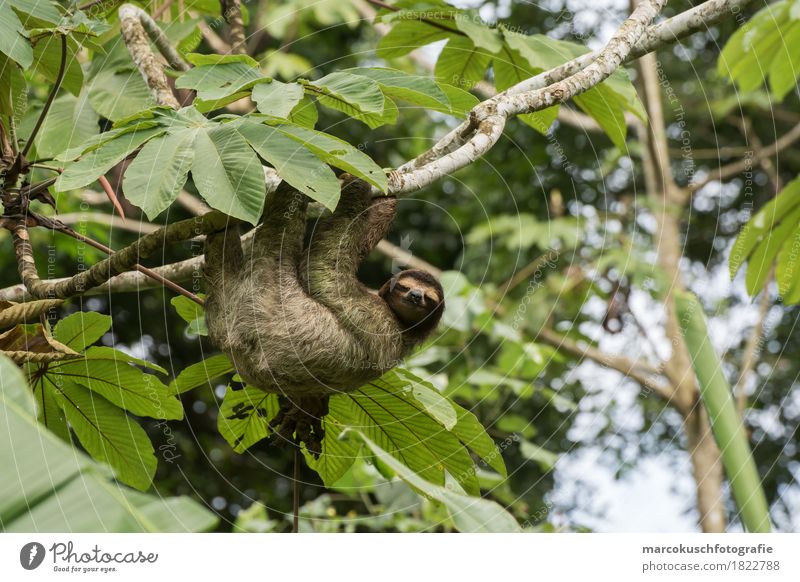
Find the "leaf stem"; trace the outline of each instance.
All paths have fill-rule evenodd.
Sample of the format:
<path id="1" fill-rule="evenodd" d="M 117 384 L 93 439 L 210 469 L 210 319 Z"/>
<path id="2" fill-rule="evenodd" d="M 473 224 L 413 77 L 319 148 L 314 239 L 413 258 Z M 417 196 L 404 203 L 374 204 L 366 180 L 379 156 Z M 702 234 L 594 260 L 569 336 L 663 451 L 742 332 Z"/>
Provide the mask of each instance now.
<path id="1" fill-rule="evenodd" d="M 67 49 L 67 38 L 64 34 L 60 35 L 61 45 L 61 56 L 59 68 L 55 82 L 52 87 L 43 108 L 38 117 L 34 127 L 24 147 L 20 153 L 20 157 L 24 158 L 30 150 L 37 135 L 61 86 L 66 71 Z"/>

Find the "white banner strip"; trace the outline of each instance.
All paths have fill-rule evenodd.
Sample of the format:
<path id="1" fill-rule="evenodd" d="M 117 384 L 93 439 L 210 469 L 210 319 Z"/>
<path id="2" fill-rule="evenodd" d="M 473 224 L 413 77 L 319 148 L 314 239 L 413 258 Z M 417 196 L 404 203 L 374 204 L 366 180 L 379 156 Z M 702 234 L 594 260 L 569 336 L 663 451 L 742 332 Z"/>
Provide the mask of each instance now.
<path id="1" fill-rule="evenodd" d="M 166 580 L 189 574 L 201 575 L 203 580 L 324 580 L 328 582 L 386 581 L 411 582 L 463 579 L 468 581 L 489 580 L 645 580 L 800 581 L 800 534 L 487 534 L 57 534 L 0 534 L 0 581 L 84 579 L 118 581 Z"/>

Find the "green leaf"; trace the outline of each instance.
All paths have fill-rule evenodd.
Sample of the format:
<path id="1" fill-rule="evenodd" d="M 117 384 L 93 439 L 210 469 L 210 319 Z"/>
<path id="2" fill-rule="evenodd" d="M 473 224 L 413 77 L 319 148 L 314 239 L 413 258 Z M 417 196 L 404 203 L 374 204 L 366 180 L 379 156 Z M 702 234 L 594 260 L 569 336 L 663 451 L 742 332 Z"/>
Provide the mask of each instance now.
<path id="1" fill-rule="evenodd" d="M 129 201 L 141 208 L 149 219 L 154 219 L 163 211 L 167 209 L 178 196 L 187 180 L 189 171 L 194 161 L 194 141 L 200 129 L 187 129 L 174 132 L 151 140 L 145 145 L 124 173 L 123 189 Z"/>
<path id="2" fill-rule="evenodd" d="M 352 419 L 353 412 L 351 403 L 348 397 L 344 395 L 333 395 L 329 403 L 329 412 L 323 419 L 323 430 L 325 436 L 323 440 L 320 457 L 316 460 L 307 450 L 303 450 L 308 466 L 318 473 L 327 487 L 332 487 L 348 470 L 359 456 L 361 446 L 358 440 L 343 438 L 342 434 L 346 427 L 355 425 Z"/>
<path id="3" fill-rule="evenodd" d="M 59 154 L 84 142 L 99 132 L 99 117 L 89 104 L 85 91 L 79 98 L 69 94 L 64 94 L 54 100 L 50 110 L 43 123 L 35 141 L 37 155 L 44 158 L 54 158 Z"/>
<path id="4" fill-rule="evenodd" d="M 263 168 L 258 158 L 243 137 L 232 127 L 222 125 L 210 131 L 198 133 L 195 140 L 195 155 L 192 167 L 192 175 L 195 186 L 201 195 L 211 207 L 231 216 L 256 224 L 260 218 L 263 208 L 266 189 Z"/>
<path id="5" fill-rule="evenodd" d="M 203 307 L 199 305 L 194 301 L 184 296 L 177 296 L 172 298 L 170 302 L 175 308 L 180 317 L 189 324 L 186 331 L 191 334 L 204 336 L 208 336 L 208 330 L 205 319 L 205 311 Z"/>
<path id="6" fill-rule="evenodd" d="M 50 35 L 38 38 L 34 43 L 33 50 L 34 58 L 31 69 L 44 77 L 47 82 L 51 84 L 55 82 L 60 68 L 61 56 L 61 41 L 59 35 Z M 61 86 L 75 96 L 79 96 L 83 88 L 84 78 L 82 69 L 77 56 L 81 48 L 72 38 L 68 38 L 66 68 Z"/>
<path id="7" fill-rule="evenodd" d="M 148 140 L 163 133 L 164 129 L 156 127 L 147 129 L 139 130 L 124 134 L 103 144 L 99 148 L 92 151 L 77 162 L 69 163 L 54 185 L 58 191 L 66 191 L 76 189 L 88 185 L 104 174 Z"/>
<path id="8" fill-rule="evenodd" d="M 3 2 L 0 6 L 0 51 L 26 69 L 30 67 L 33 61 L 33 50 L 26 36 L 25 30 L 17 15 L 9 4 Z"/>
<path id="9" fill-rule="evenodd" d="M 251 122 L 238 125 L 237 129 L 255 151 L 275 168 L 279 176 L 291 185 L 331 210 L 335 209 L 340 196 L 340 187 L 338 179 L 330 167 L 300 142 L 288 136 L 278 128 Z"/>
<path id="10" fill-rule="evenodd" d="M 457 26 L 460 31 L 466 34 L 475 46 L 486 50 L 492 53 L 499 53 L 502 49 L 503 41 L 499 32 L 483 23 L 476 14 L 461 13 L 456 15 L 455 20 Z"/>
<path id="11" fill-rule="evenodd" d="M 96 459 L 109 464 L 114 470 L 116 476 L 123 482 L 137 489 L 145 490 L 151 485 L 157 463 L 153 448 L 144 430 L 121 410 L 100 396 L 73 382 L 65 382 L 56 393 L 56 398 L 64 412 L 69 423 L 83 447 Z"/>
<path id="12" fill-rule="evenodd" d="M 63 319 L 56 324 L 53 331 L 54 338 L 78 352 L 82 351 L 100 339 L 112 326 L 112 317 L 94 312 L 77 312 Z"/>
<path id="13" fill-rule="evenodd" d="M 93 108 L 102 116 L 113 121 L 124 119 L 151 107 L 156 104 L 147 86 L 138 71 L 124 71 L 118 72 L 107 70 L 99 73 L 91 82 L 88 87 L 88 98 Z"/>
<path id="14" fill-rule="evenodd" d="M 33 399 L 21 370 L 14 362 L 4 355 L 0 353 L 0 401 L 12 402 L 30 415 L 34 415 L 36 411 Z M 10 465 L 1 465 L 5 467 Z"/>
<path id="15" fill-rule="evenodd" d="M 234 390 L 229 386 L 218 415 L 218 429 L 220 433 L 237 453 L 242 453 L 255 443 L 267 437 L 271 431 L 269 423 L 277 413 L 279 408 L 277 395 L 267 393 L 259 389 L 247 386 L 239 390 Z"/>
<path id="16" fill-rule="evenodd" d="M 601 84 L 573 98 L 575 103 L 596 121 L 608 136 L 616 147 L 623 151 L 626 150 L 627 125 L 625 120 L 622 106 L 618 94 L 603 84 Z"/>
<path id="17" fill-rule="evenodd" d="M 522 58 L 518 51 L 511 48 L 508 44 L 504 44 L 500 55 L 493 60 L 493 69 L 495 77 L 495 85 L 498 91 L 503 91 L 535 75 L 539 70 L 531 67 L 526 59 Z M 518 116 L 519 119 L 540 133 L 545 134 L 557 117 L 560 106 L 556 105 L 530 114 L 523 114 Z"/>
<path id="18" fill-rule="evenodd" d="M 787 27 L 786 31 L 783 35 L 783 41 L 769 67 L 769 84 L 772 92 L 778 100 L 781 100 L 792 90 L 796 87 L 798 75 L 800 75 L 800 51 L 795 50 L 800 44 L 800 22 L 796 21 Z"/>
<path id="19" fill-rule="evenodd" d="M 783 217 L 779 225 L 767 233 L 755 249 L 749 260 L 746 276 L 746 286 L 749 294 L 755 295 L 763 288 L 766 283 L 776 256 L 781 248 L 795 231 L 800 221 L 800 207 L 796 207 L 789 215 Z"/>
<path id="20" fill-rule="evenodd" d="M 315 96 L 322 105 L 340 111 L 353 118 L 363 122 L 372 128 L 378 127 L 383 124 L 393 122 L 395 117 L 390 105 L 386 112 L 387 100 L 376 82 L 368 78 L 343 72 L 334 72 L 316 81 L 302 81 L 308 93 Z"/>
<path id="21" fill-rule="evenodd" d="M 203 67 L 211 67 L 219 65 L 236 64 L 244 64 L 251 68 L 258 68 L 259 64 L 255 59 L 247 55 L 241 55 L 229 54 L 225 55 L 213 54 L 191 53 L 186 55 L 186 60 L 190 63 L 194 65 L 196 69 Z"/>
<path id="22" fill-rule="evenodd" d="M 492 55 L 481 48 L 475 46 L 469 38 L 453 36 L 449 40 L 438 57 L 435 68 L 435 76 L 445 83 L 469 89 L 482 80 L 492 59 Z"/>
<path id="23" fill-rule="evenodd" d="M 110 481 L 111 471 L 44 429 L 34 420 L 32 408 L 13 398 L 15 391 L 31 399 L 30 392 L 24 382 L 10 373 L 6 365 L 11 363 L 0 355 L 0 467 L 13 467 L 0 482 L 0 521 L 4 532 L 37 532 L 160 531 L 195 531 L 211 529 L 216 522 L 215 516 L 199 504 L 186 498 L 161 498 L 138 493 Z"/>
<path id="24" fill-rule="evenodd" d="M 461 443 L 436 420 L 427 414 L 423 406 L 407 395 L 408 388 L 407 383 L 390 374 L 348 395 L 352 402 L 354 412 L 353 417 L 360 429 L 423 478 L 437 484 L 445 485 L 445 469 L 470 493 L 477 494 L 479 488 L 476 477 L 474 464 Z"/>
<path id="25" fill-rule="evenodd" d="M 368 156 L 348 143 L 333 136 L 315 130 L 289 124 L 279 123 L 273 125 L 278 131 L 300 143 L 325 162 L 368 182 L 383 192 L 388 191 L 388 180 L 385 172 Z"/>
<path id="26" fill-rule="evenodd" d="M 795 304 L 800 302 L 800 265 L 797 263 L 799 258 L 796 249 L 800 248 L 800 228 L 797 228 L 791 236 L 791 240 L 787 241 L 783 246 L 778 256 L 776 271 L 776 279 L 778 286 L 778 292 L 785 304 Z"/>
<path id="27" fill-rule="evenodd" d="M 458 421 L 452 430 L 453 434 L 465 445 L 473 451 L 486 463 L 501 475 L 506 478 L 507 472 L 501 453 L 476 416 L 456 403 L 451 401 L 452 405 L 456 411 L 458 417 Z"/>
<path id="28" fill-rule="evenodd" d="M 183 73 L 176 81 L 176 88 L 194 89 L 197 93 L 197 99 L 194 105 L 201 111 L 209 111 L 220 108 L 247 95 L 249 90 L 257 84 L 269 82 L 271 78 L 263 76 L 258 68 L 257 63 L 248 57 L 249 61 L 245 60 L 230 60 L 230 56 L 240 57 L 245 55 L 230 55 L 222 57 L 219 64 L 197 66 Z"/>
<path id="29" fill-rule="evenodd" d="M 183 393 L 201 386 L 210 384 L 211 380 L 234 371 L 234 367 L 227 356 L 223 354 L 218 354 L 184 368 L 177 377 L 169 384 L 169 391 L 174 394 L 178 394 Z"/>
<path id="30" fill-rule="evenodd" d="M 520 528 L 515 519 L 496 502 L 476 497 L 469 497 L 449 490 L 425 479 L 396 459 L 377 443 L 370 439 L 366 432 L 351 429 L 369 448 L 378 460 L 387 466 L 403 480 L 427 497 L 438 501 L 444 505 L 458 530 L 465 533 L 494 532 L 520 532 Z"/>
<path id="31" fill-rule="evenodd" d="M 110 402 L 137 415 L 160 419 L 182 419 L 183 410 L 180 402 L 156 376 L 144 373 L 139 369 L 131 365 L 123 353 L 108 347 L 93 347 L 88 349 L 83 359 L 62 361 L 49 365 L 46 378 L 57 386 L 62 382 L 72 382 L 89 389 L 102 396 Z"/>
<path id="32" fill-rule="evenodd" d="M 18 11 L 40 20 L 53 24 L 58 24 L 62 18 L 61 13 L 57 4 L 48 0 L 11 0 L 7 2 Z"/>
<path id="33" fill-rule="evenodd" d="M 252 99 L 257 105 L 258 110 L 262 113 L 276 117 L 283 118 L 287 118 L 304 97 L 304 90 L 301 84 L 295 83 L 283 83 L 279 81 L 273 80 L 269 83 L 262 83 L 255 86 L 252 91 Z"/>
<path id="34" fill-rule="evenodd" d="M 40 423 L 64 441 L 70 443 L 72 442 L 65 414 L 57 402 L 55 394 L 55 389 L 50 381 L 45 376 L 37 379 L 33 385 L 33 392 L 38 413 L 37 418 Z"/>
<path id="35" fill-rule="evenodd" d="M 306 128 L 313 129 L 318 121 L 318 111 L 316 105 L 312 99 L 306 96 L 293 108 L 288 117 L 288 120 L 292 123 Z"/>
<path id="36" fill-rule="evenodd" d="M 782 191 L 761 208 L 748 222 L 742 229 L 731 250 L 729 261 L 730 274 L 732 279 L 739 269 L 748 259 L 763 237 L 779 224 L 800 205 L 800 178 L 796 178 L 785 186 Z"/>
<path id="37" fill-rule="evenodd" d="M 384 35 L 381 39 L 376 50 L 376 55 L 381 58 L 386 59 L 401 57 L 422 46 L 445 39 L 450 38 L 450 33 L 416 20 L 406 20 L 396 23 L 388 34 Z"/>
<path id="38" fill-rule="evenodd" d="M 384 94 L 390 97 L 407 101 L 428 108 L 439 111 L 451 112 L 451 104 L 449 98 L 436 81 L 428 77 L 410 74 L 400 70 L 384 68 L 353 68 L 342 71 L 349 74 L 366 77 L 376 82 Z"/>
<path id="39" fill-rule="evenodd" d="M 9 116 L 13 115 L 15 123 L 20 123 L 27 107 L 26 93 L 27 89 L 25 79 L 20 68 L 15 62 L 8 58 L 4 54 L 0 54 L 0 88 L 0 115 Z"/>

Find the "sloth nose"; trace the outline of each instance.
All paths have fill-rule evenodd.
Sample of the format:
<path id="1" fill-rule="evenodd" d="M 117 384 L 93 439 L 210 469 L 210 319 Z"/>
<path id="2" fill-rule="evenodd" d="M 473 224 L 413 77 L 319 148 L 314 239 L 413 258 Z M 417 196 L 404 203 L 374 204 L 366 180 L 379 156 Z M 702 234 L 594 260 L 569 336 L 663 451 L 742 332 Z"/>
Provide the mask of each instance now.
<path id="1" fill-rule="evenodd" d="M 416 304 L 421 304 L 424 294 L 418 289 L 411 289 L 407 295 L 410 300 Z"/>

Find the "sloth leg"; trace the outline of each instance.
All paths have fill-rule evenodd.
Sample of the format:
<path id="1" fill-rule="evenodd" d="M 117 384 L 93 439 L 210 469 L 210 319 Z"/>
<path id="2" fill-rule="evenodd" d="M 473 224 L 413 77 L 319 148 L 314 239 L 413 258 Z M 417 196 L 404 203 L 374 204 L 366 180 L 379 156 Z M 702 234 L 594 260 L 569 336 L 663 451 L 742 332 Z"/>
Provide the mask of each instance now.
<path id="1" fill-rule="evenodd" d="M 370 186 L 361 180 L 352 180 L 343 187 L 341 199 L 333 215 L 320 220 L 312 235 L 303 276 L 307 278 L 307 288 L 314 298 L 335 311 L 344 295 L 355 297 L 363 295 L 363 290 L 355 276 L 361 262 L 380 240 L 386 235 L 396 212 L 396 198 L 372 199 Z"/>
<path id="2" fill-rule="evenodd" d="M 206 241 L 204 252 L 205 265 L 204 270 L 205 276 L 215 283 L 215 288 L 227 278 L 237 276 L 243 264 L 243 254 L 240 237 L 235 228 L 231 228 L 208 235 Z"/>
<path id="3" fill-rule="evenodd" d="M 256 231 L 253 244 L 253 258 L 278 260 L 281 265 L 296 265 L 301 257 L 306 224 L 306 211 L 309 199 L 302 193 L 283 182 L 276 191 L 267 195 L 262 222 Z"/>

